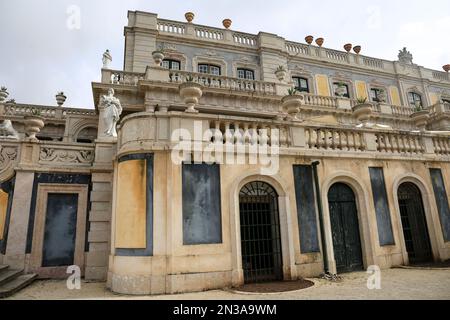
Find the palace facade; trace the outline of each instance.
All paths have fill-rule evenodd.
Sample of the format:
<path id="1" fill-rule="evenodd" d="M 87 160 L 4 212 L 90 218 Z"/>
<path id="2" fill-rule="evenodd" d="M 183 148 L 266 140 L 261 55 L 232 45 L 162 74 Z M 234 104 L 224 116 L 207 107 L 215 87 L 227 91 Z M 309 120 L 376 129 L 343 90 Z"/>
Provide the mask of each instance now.
<path id="1" fill-rule="evenodd" d="M 125 54 L 123 71 L 110 69 L 111 53 L 104 52 L 101 82 L 91 83 L 95 109 L 79 109 L 64 107 L 65 94 L 57 94 L 57 106 L 35 106 L 8 100 L 6 88 L 0 95 L 0 172 L 0 264 L 27 275 L 45 278 L 67 277 L 67 266 L 77 265 L 85 279 L 103 281 L 114 292 L 129 294 L 167 294 L 237 286 L 252 282 L 285 280 L 362 270 L 374 264 L 382 268 L 450 259 L 450 74 L 417 66 L 407 49 L 400 50 L 398 62 L 363 56 L 359 46 L 346 45 L 344 52 L 323 47 L 323 39 L 306 38 L 306 43 L 295 43 L 270 33 L 251 34 L 230 30 L 230 20 L 224 20 L 224 29 L 193 24 L 193 14 L 186 14 L 187 22 L 165 20 L 150 12 L 129 12 L 125 31 Z"/>

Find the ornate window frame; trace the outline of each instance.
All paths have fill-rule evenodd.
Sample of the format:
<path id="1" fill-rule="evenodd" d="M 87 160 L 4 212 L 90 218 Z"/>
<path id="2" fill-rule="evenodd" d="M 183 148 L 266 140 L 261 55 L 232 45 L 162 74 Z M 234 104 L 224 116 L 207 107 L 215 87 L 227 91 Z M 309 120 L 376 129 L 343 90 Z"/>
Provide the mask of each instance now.
<path id="1" fill-rule="evenodd" d="M 355 91 L 356 89 L 352 79 L 348 77 L 341 75 L 337 75 L 333 76 L 329 76 L 329 83 L 331 91 L 331 96 L 333 97 L 337 97 L 336 92 L 335 94 L 334 84 L 340 82 L 345 83 L 348 87 L 349 99 L 356 99 L 356 93 Z"/>
<path id="2" fill-rule="evenodd" d="M 217 57 L 197 56 L 193 58 L 192 63 L 193 72 L 198 74 L 198 65 L 201 64 L 207 64 L 216 65 L 220 67 L 221 68 L 221 72 L 220 76 L 227 76 L 228 70 L 228 65 L 226 61 L 222 58 Z"/>

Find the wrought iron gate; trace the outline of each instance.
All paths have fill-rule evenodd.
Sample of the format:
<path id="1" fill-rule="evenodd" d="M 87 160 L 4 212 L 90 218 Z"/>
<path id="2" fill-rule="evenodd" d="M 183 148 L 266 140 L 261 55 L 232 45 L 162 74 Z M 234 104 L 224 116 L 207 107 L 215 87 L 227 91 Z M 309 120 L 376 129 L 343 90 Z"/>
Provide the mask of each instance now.
<path id="1" fill-rule="evenodd" d="M 355 196 L 351 188 L 345 184 L 337 183 L 331 187 L 328 196 L 332 233 L 334 254 L 336 262 L 336 268 L 339 273 L 357 271 L 363 269 L 363 265 L 359 226 Z"/>
<path id="2" fill-rule="evenodd" d="M 416 263 L 427 262 L 432 260 L 431 246 L 427 226 L 422 199 L 421 193 L 417 186 L 412 183 L 403 183 L 398 190 L 398 199 L 405 243 L 410 263 Z"/>
<path id="3" fill-rule="evenodd" d="M 278 196 L 275 190 L 268 184 L 261 182 L 253 182 L 244 186 L 240 192 L 240 214 L 241 236 L 242 260 L 245 283 L 253 283 L 283 280 L 281 243 L 279 219 L 278 200 Z"/>

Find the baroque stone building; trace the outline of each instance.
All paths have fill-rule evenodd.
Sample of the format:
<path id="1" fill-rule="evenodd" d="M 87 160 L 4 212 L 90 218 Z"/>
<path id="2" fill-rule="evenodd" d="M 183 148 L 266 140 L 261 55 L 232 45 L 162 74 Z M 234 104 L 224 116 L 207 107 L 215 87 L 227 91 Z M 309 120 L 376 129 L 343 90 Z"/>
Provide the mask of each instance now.
<path id="1" fill-rule="evenodd" d="M 407 49 L 400 50 L 398 62 L 363 56 L 358 46 L 341 51 L 324 48 L 322 39 L 306 44 L 288 41 L 277 35 L 264 32 L 254 35 L 230 30 L 231 21 L 224 20 L 224 29 L 193 24 L 193 15 L 187 14 L 187 23 L 160 19 L 155 13 L 128 12 L 129 23 L 125 28 L 125 56 L 123 70 L 110 70 L 111 52 L 104 52 L 101 83 L 92 83 L 95 110 L 65 108 L 63 92 L 57 95 L 58 106 L 34 106 L 8 101 L 6 88 L 0 92 L 0 127 L 0 265 L 45 278 L 67 277 L 67 266 L 78 265 L 84 279 L 104 281 L 113 292 L 129 294 L 153 294 L 186 292 L 241 285 L 245 282 L 298 279 L 323 274 L 362 270 L 374 264 L 382 268 L 450 258 L 450 75 L 418 66 Z M 215 147 L 208 160 L 202 151 Z"/>

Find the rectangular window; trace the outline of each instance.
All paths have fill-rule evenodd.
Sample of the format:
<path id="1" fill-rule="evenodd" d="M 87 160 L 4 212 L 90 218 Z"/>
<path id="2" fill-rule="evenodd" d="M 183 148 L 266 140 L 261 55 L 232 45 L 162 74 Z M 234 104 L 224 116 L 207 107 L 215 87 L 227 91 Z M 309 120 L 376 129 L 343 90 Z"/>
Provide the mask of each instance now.
<path id="1" fill-rule="evenodd" d="M 309 86 L 308 79 L 299 77 L 293 77 L 293 80 L 295 88 L 300 92 L 304 92 L 309 93 Z"/>
<path id="2" fill-rule="evenodd" d="M 255 79 L 254 72 L 253 70 L 245 69 L 240 69 L 242 68 L 238 69 L 238 78 L 243 79 L 249 80 L 253 80 Z"/>
<path id="3" fill-rule="evenodd" d="M 179 61 L 175 60 L 166 59 L 162 62 L 161 66 L 164 68 L 172 70 L 180 70 L 180 65 L 181 65 Z"/>
<path id="4" fill-rule="evenodd" d="M 418 106 L 423 106 L 422 101 L 421 95 L 417 93 L 413 92 L 409 92 L 408 95 L 408 99 L 410 106 L 414 108 Z"/>
<path id="5" fill-rule="evenodd" d="M 218 76 L 221 75 L 221 68 L 218 66 L 206 64 L 199 64 L 198 67 L 198 72 L 201 73 L 214 75 Z"/>
<path id="6" fill-rule="evenodd" d="M 381 90 L 376 88 L 371 88 L 373 89 L 370 89 L 371 100 L 374 102 L 380 102 L 379 96 L 381 92 Z"/>
<path id="7" fill-rule="evenodd" d="M 314 193 L 314 186 L 312 168 L 310 165 L 296 165 L 293 167 L 294 173 L 294 180 L 296 196 L 298 222 L 301 250 L 302 253 L 313 253 L 320 252 L 320 249 L 318 237 L 317 223 L 316 204 Z"/>
<path id="8" fill-rule="evenodd" d="M 182 164 L 182 200 L 183 232 L 183 245 L 217 244 L 222 242 L 221 200 L 220 175 L 220 165 L 194 164 Z"/>
<path id="9" fill-rule="evenodd" d="M 346 84 L 334 83 L 333 86 L 335 94 L 336 95 L 338 96 L 337 92 L 339 87 L 339 90 L 344 90 L 344 92 L 343 97 L 350 98 L 349 86 Z M 341 87 L 345 89 L 340 89 Z"/>
<path id="10" fill-rule="evenodd" d="M 444 239 L 448 243 L 450 240 L 450 216 L 449 201 L 447 192 L 442 173 L 441 169 L 430 169 L 430 173 L 435 197 L 442 228 Z"/>
<path id="11" fill-rule="evenodd" d="M 395 245 L 392 228 L 389 206 L 388 198 L 386 188 L 383 168 L 369 168 L 372 190 L 374 204 L 378 230 L 379 240 L 380 246 Z"/>

